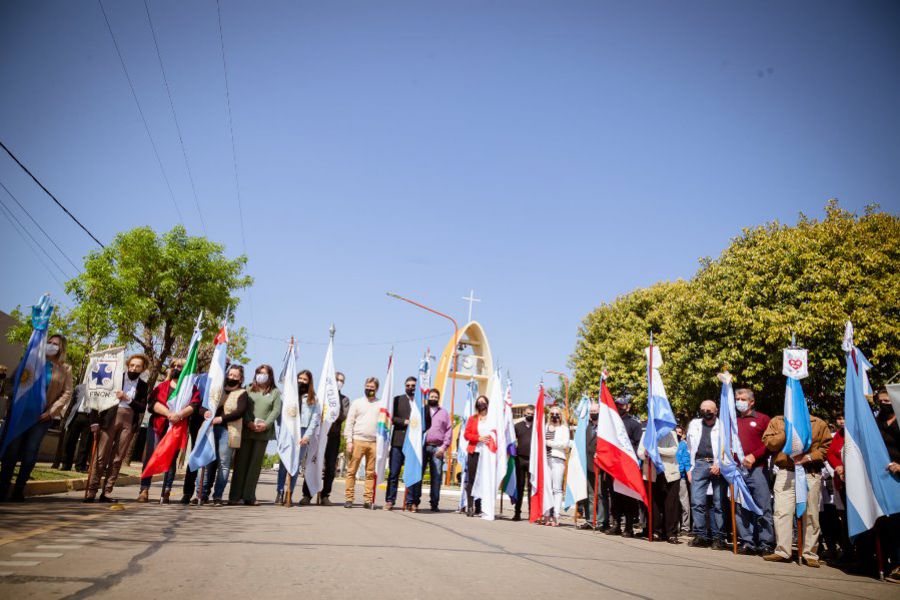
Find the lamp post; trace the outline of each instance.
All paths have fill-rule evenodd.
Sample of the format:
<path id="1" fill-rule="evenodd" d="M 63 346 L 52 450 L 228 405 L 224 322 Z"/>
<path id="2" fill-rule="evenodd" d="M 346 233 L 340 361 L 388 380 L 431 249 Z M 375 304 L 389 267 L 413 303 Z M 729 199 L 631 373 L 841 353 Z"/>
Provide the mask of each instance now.
<path id="1" fill-rule="evenodd" d="M 567 421 L 571 421 L 571 413 L 569 407 L 569 379 L 567 375 L 562 372 L 553 370 L 545 370 L 544 373 L 554 374 L 559 376 L 563 378 L 564 382 L 564 387 L 565 393 L 564 398 L 567 415 Z"/>
<path id="2" fill-rule="evenodd" d="M 408 303 L 449 320 L 453 324 L 454 330 L 454 346 L 451 364 L 451 371 L 448 372 L 448 379 L 451 380 L 451 404 L 450 408 L 451 424 L 455 413 L 455 377 L 451 375 L 455 370 L 458 350 L 458 340 L 459 330 L 457 321 L 448 315 L 415 301 L 391 292 L 387 292 L 388 296 Z M 449 484 L 452 475 L 453 467 L 453 458 L 451 454 L 448 458 L 448 470 L 445 483 Z"/>

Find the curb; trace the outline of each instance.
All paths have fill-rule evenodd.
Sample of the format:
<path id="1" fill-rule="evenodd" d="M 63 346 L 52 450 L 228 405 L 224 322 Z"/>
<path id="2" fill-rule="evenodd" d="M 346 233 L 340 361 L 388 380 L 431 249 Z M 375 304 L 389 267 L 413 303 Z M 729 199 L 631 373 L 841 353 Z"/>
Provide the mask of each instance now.
<path id="1" fill-rule="evenodd" d="M 86 489 L 88 481 L 87 477 L 80 478 L 43 481 L 30 481 L 25 485 L 24 495 L 28 497 L 64 493 L 75 491 L 82 491 Z M 131 485 L 135 485 L 140 483 L 141 477 L 137 475 L 128 475 L 119 477 L 116 483 L 116 487 Z M 153 482 L 161 481 L 164 475 L 163 473 L 152 476 Z M 184 476 L 184 472 L 178 472 L 175 477 L 176 481 L 183 480 Z"/>

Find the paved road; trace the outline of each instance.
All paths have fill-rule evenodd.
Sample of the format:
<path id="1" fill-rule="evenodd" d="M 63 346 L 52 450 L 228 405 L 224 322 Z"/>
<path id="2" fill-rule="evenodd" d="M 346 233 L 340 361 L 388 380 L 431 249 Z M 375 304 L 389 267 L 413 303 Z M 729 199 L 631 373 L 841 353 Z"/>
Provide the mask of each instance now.
<path id="1" fill-rule="evenodd" d="M 209 597 L 287 598 L 311 594 L 313 598 L 377 598 L 470 599 L 498 590 L 491 598 L 684 598 L 820 598 L 898 598 L 898 586 L 846 575 L 831 568 L 812 569 L 791 564 L 769 564 L 756 557 L 734 556 L 726 552 L 611 537 L 566 527 L 550 528 L 502 520 L 488 522 L 450 512 L 457 499 L 446 498 L 447 512 L 415 514 L 317 506 L 287 509 L 270 504 L 257 507 L 191 507 L 125 502 L 126 510 L 114 512 L 102 505 L 81 505 L 78 493 L 41 498 L 26 504 L 0 504 L 0 598 L 159 598 L 174 591 L 176 598 Z M 260 485 L 261 501 L 274 498 L 274 475 L 265 473 Z M 122 498 L 134 498 L 137 490 L 133 487 L 118 490 Z M 413 583 L 401 583 L 408 572 L 420 577 Z"/>

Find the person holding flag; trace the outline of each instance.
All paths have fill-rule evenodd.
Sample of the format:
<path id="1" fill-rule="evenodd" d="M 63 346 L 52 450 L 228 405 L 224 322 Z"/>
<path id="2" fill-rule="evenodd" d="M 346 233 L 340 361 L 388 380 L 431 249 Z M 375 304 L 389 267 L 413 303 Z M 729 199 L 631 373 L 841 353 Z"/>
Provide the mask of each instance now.
<path id="1" fill-rule="evenodd" d="M 411 405 L 415 399 L 417 384 L 417 377 L 410 376 L 405 379 L 405 394 L 394 396 L 391 413 L 392 429 L 389 459 L 389 471 L 386 492 L 384 510 L 391 511 L 395 505 L 400 475 L 404 465 L 406 456 L 404 452 L 404 446 L 406 438 L 406 430 L 410 423 Z"/>
<path id="2" fill-rule="evenodd" d="M 575 411 L 577 419 L 573 451 L 571 452 L 566 471 L 566 485 L 564 507 L 567 510 L 573 506 L 588 500 L 587 463 L 587 451 L 589 420 L 589 407 L 590 403 L 587 397 L 582 397 Z"/>
<path id="3" fill-rule="evenodd" d="M 694 419 L 688 424 L 687 437 L 691 466 L 689 473 L 693 537 L 688 544 L 693 547 L 706 547 L 711 545 L 717 549 L 725 549 L 726 545 L 722 538 L 724 526 L 723 504 L 725 496 L 725 484 L 721 474 L 722 438 L 722 429 L 715 401 L 708 399 L 701 402 L 699 409 L 699 417 Z M 707 491 L 711 486 L 712 492 L 712 513 L 709 513 Z"/>
<path id="4" fill-rule="evenodd" d="M 311 498 L 323 490 L 323 475 L 327 445 L 327 435 L 333 423 L 339 418 L 341 411 L 341 399 L 336 377 L 334 362 L 334 335 L 336 330 L 333 324 L 330 330 L 331 335 L 322 370 L 318 389 L 313 385 L 311 372 L 309 375 L 308 388 L 310 403 L 305 404 L 307 412 L 301 415 L 302 426 L 306 429 L 301 433 L 301 439 L 306 438 L 308 447 L 303 458 L 304 478 L 302 505 L 311 504 Z M 317 403 L 315 414 L 309 413 L 313 401 Z M 313 420 L 307 421 L 307 416 Z"/>
<path id="5" fill-rule="evenodd" d="M 413 397 L 409 403 L 409 411 L 402 451 L 405 468 L 403 472 L 403 479 L 407 492 L 405 498 L 405 509 L 417 512 L 420 501 L 423 475 L 423 464 L 424 436 L 423 423 L 424 419 L 423 394 L 430 387 L 429 372 L 429 361 L 427 354 L 420 363 L 417 384 L 414 389 Z"/>
<path id="6" fill-rule="evenodd" d="M 744 479 L 755 504 L 763 510 L 762 515 L 758 515 L 742 505 L 737 521 L 738 532 L 744 553 L 752 551 L 758 554 L 770 554 L 774 546 L 774 536 L 771 494 L 769 484 L 768 461 L 769 453 L 761 439 L 770 421 L 769 416 L 755 409 L 755 399 L 753 391 L 747 388 L 741 388 L 734 391 L 734 402 L 739 440 L 744 457 L 741 463 L 745 471 Z"/>
<path id="7" fill-rule="evenodd" d="M 787 377 L 784 415 L 772 418 L 763 436 L 763 441 L 769 451 L 776 454 L 774 462 L 779 469 L 774 483 L 774 510 L 775 548 L 773 552 L 764 556 L 765 560 L 775 562 L 789 562 L 791 558 L 795 517 L 801 519 L 798 540 L 802 540 L 799 561 L 811 567 L 819 567 L 820 563 L 816 551 L 820 536 L 819 511 L 821 491 L 821 474 L 832 437 L 827 424 L 817 417 L 810 415 L 799 380 L 807 375 L 806 352 L 795 348 L 785 350 L 784 372 Z"/>
<path id="8" fill-rule="evenodd" d="M 430 480 L 430 507 L 432 512 L 439 512 L 440 493 L 443 476 L 444 455 L 450 447 L 452 432 L 452 423 L 449 413 L 440 406 L 440 390 L 433 388 L 428 391 L 428 404 L 425 410 L 425 438 L 424 459 L 429 468 Z"/>
<path id="9" fill-rule="evenodd" d="M 244 379 L 244 368 L 239 365 L 231 365 L 224 376 L 223 397 L 210 405 L 210 410 L 205 411 L 204 418 L 211 420 L 215 453 L 211 462 L 207 464 L 202 490 L 198 490 L 198 496 L 204 503 L 208 500 L 211 491 L 213 504 L 217 506 L 222 504 L 224 490 L 228 482 L 234 452 L 241 447 L 243 428 L 243 420 L 249 405 L 249 397 L 246 390 L 242 387 Z"/>
<path id="10" fill-rule="evenodd" d="M 391 428 L 393 401 L 392 397 L 393 389 L 394 372 L 393 349 L 389 358 L 385 385 L 378 403 L 378 413 L 376 427 L 375 478 L 375 485 L 377 490 L 378 481 L 383 481 L 385 470 L 391 447 Z"/>
<path id="11" fill-rule="evenodd" d="M 547 524 L 558 527 L 561 516 L 564 494 L 563 482 L 566 470 L 567 453 L 569 445 L 570 437 L 568 424 L 564 422 L 560 408 L 555 403 L 549 410 L 549 421 L 545 433 L 553 497 L 552 514 Z"/>
<path id="12" fill-rule="evenodd" d="M 531 438 L 529 463 L 531 468 L 530 475 L 530 485 L 529 520 L 532 523 L 544 524 L 546 515 L 552 508 L 553 496 L 545 435 L 546 425 L 544 416 L 545 406 L 545 391 L 542 383 L 541 383 L 535 409 L 535 428 Z"/>
<path id="13" fill-rule="evenodd" d="M 148 428 L 148 435 L 144 453 L 145 459 L 137 502 L 148 502 L 152 476 L 158 473 L 165 473 L 160 500 L 160 504 L 168 504 L 175 477 L 178 453 L 186 445 L 188 433 L 188 417 L 201 408 L 201 397 L 195 383 L 200 330 L 196 328 L 189 345 L 188 359 L 174 359 L 170 365 L 167 379 L 156 386 L 150 396 L 148 407 L 151 417 Z"/>
<path id="14" fill-rule="evenodd" d="M 595 529 L 594 523 L 599 520 L 600 526 L 609 519 L 606 508 L 600 497 L 600 472 L 595 463 L 594 458 L 596 451 L 600 407 L 597 402 L 589 401 L 588 422 L 584 430 L 586 496 L 581 506 L 585 521 L 577 527 L 581 529 Z"/>
<path id="15" fill-rule="evenodd" d="M 502 398 L 501 378 L 499 370 L 492 374 L 488 384 L 489 393 L 496 399 L 494 403 L 489 403 L 486 418 L 479 426 L 486 429 L 489 439 L 479 451 L 479 460 L 472 487 L 472 493 L 473 497 L 481 500 L 482 512 L 481 518 L 487 520 L 494 520 L 496 516 L 496 508 L 497 492 L 501 482 L 500 474 L 507 464 L 507 449 L 505 424 L 503 412 L 505 407 Z"/>
<path id="16" fill-rule="evenodd" d="M 489 398 L 483 394 L 476 398 L 475 407 L 475 413 L 469 417 L 465 427 L 465 437 L 467 444 L 466 478 L 465 491 L 467 499 L 466 508 L 466 516 L 471 517 L 481 513 L 480 506 L 477 513 L 473 492 L 482 452 L 488 452 L 488 445 L 491 441 L 490 432 L 490 425 L 488 417 Z"/>
<path id="17" fill-rule="evenodd" d="M 66 362 L 66 338 L 58 334 L 45 338 L 50 318 L 54 310 L 48 295 L 43 295 L 33 307 L 31 319 L 33 330 L 23 358 L 15 373 L 9 414 L 0 437 L 0 455 L 2 462 L 0 469 L 0 502 L 6 501 L 16 464 L 20 467 L 10 500 L 18 502 L 24 501 L 24 488 L 36 463 L 40 445 L 54 418 L 61 417 L 71 400 L 73 388 L 71 367 Z"/>
<path id="18" fill-rule="evenodd" d="M 468 442 L 465 437 L 465 427 L 469 419 L 475 412 L 475 401 L 477 394 L 477 382 L 470 380 L 466 385 L 466 401 L 463 408 L 462 418 L 457 435 L 457 452 L 456 461 L 460 468 L 460 487 L 463 493 L 461 493 L 457 513 L 464 513 L 467 505 L 467 496 L 464 492 L 467 485 L 467 470 L 468 448 Z M 480 501 L 476 499 L 476 507 L 480 513 Z"/>
<path id="19" fill-rule="evenodd" d="M 526 485 L 530 485 L 530 457 L 532 433 L 534 429 L 535 408 L 532 404 L 525 407 L 523 420 L 515 424 L 515 430 L 516 452 L 515 456 L 516 496 L 513 521 L 520 521 L 523 501 L 527 495 L 530 515 L 531 492 L 526 493 Z"/>

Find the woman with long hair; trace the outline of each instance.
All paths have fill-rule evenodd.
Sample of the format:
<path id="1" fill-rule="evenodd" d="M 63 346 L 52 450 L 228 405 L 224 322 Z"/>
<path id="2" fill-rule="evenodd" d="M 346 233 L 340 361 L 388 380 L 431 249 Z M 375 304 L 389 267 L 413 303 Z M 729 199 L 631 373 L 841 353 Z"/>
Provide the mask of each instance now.
<path id="1" fill-rule="evenodd" d="M 19 471 L 10 500 L 18 502 L 24 501 L 24 488 L 36 463 L 41 443 L 53 420 L 62 416 L 71 400 L 73 391 L 73 379 L 71 367 L 66 363 L 67 340 L 62 334 L 54 334 L 47 339 L 45 347 L 46 363 L 46 401 L 36 422 L 10 442 L 2 458 L 2 467 L 0 467 L 0 501 L 6 500 L 16 463 L 20 465 Z"/>
<path id="2" fill-rule="evenodd" d="M 312 373 L 308 370 L 303 370 L 298 374 L 297 381 L 298 393 L 300 400 L 300 451 L 298 460 L 301 464 L 305 458 L 310 441 L 316 436 L 320 425 L 320 411 L 314 389 Z M 290 505 L 284 495 L 284 488 L 288 473 L 284 465 L 280 463 L 275 504 Z M 291 476 L 290 486 L 291 496 L 293 495 L 299 473 L 299 469 L 297 474 Z"/>
<path id="3" fill-rule="evenodd" d="M 548 454 L 548 460 L 551 473 L 551 485 L 554 499 L 553 512 L 546 524 L 553 526 L 558 526 L 563 499 L 563 485 L 566 463 L 566 452 L 569 446 L 570 434 L 568 424 L 563 421 L 562 412 L 558 406 L 552 406 L 549 411 L 549 422 L 546 429 L 545 437 Z"/>
<path id="4" fill-rule="evenodd" d="M 480 514 L 480 500 L 474 501 L 472 495 L 472 490 L 476 475 L 481 451 L 486 451 L 486 445 L 490 440 L 490 432 L 487 417 L 489 398 L 482 394 L 476 399 L 475 412 L 468 420 L 465 429 L 465 438 L 469 443 L 467 451 L 468 453 L 466 465 L 466 486 L 467 502 L 466 515 L 470 517 Z"/>
<path id="5" fill-rule="evenodd" d="M 217 403 L 215 415 L 207 410 L 203 418 L 212 419 L 213 435 L 215 443 L 216 459 L 206 467 L 206 476 L 202 490 L 197 486 L 197 501 L 208 501 L 211 490 L 213 505 L 221 505 L 224 489 L 227 484 L 234 452 L 241 447 L 244 419 L 249 403 L 248 394 L 242 386 L 244 379 L 244 368 L 236 364 L 227 367 L 222 394 Z"/>
<path id="6" fill-rule="evenodd" d="M 275 378 L 271 365 L 263 364 L 255 369 L 254 378 L 247 391 L 249 403 L 245 414 L 240 447 L 236 453 L 228 504 L 233 505 L 242 501 L 247 505 L 259 505 L 256 496 L 256 489 L 265 456 L 266 447 L 269 441 L 275 439 L 275 421 L 280 416 L 282 403 L 280 391 L 275 386 Z"/>

